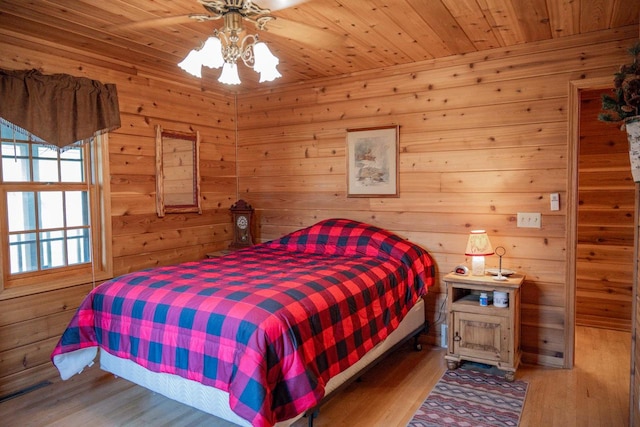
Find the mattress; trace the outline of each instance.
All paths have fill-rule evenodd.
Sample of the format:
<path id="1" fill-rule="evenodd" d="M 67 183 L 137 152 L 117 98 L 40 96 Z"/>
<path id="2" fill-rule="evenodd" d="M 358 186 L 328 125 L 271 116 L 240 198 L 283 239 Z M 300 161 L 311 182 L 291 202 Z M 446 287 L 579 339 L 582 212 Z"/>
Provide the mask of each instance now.
<path id="1" fill-rule="evenodd" d="M 241 426 L 252 426 L 248 421 L 241 418 L 229 408 L 229 393 L 175 375 L 160 373 L 155 373 L 127 359 L 116 357 L 104 351 L 100 351 L 100 364 L 102 369 L 172 399 Z M 378 344 L 356 363 L 329 381 L 325 389 L 327 396 L 335 390 L 406 338 L 411 336 L 424 328 L 425 323 L 424 308 L 424 302 L 421 298 L 418 303 L 412 308 L 400 324 L 386 339 Z M 297 417 L 275 424 L 279 427 L 288 426 L 304 415 L 300 413 Z"/>

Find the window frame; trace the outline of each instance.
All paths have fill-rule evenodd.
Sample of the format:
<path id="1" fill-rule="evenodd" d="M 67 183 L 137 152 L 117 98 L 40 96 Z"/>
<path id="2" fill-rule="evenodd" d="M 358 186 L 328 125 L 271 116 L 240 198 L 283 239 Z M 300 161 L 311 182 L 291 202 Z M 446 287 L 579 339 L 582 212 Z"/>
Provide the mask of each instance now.
<path id="1" fill-rule="evenodd" d="M 0 223 L 0 300 L 84 284 L 98 282 L 111 278 L 113 274 L 111 209 L 108 139 L 108 133 L 94 137 L 89 143 L 88 151 L 89 155 L 85 157 L 85 166 L 89 174 L 90 184 L 82 183 L 82 190 L 88 190 L 90 207 L 90 248 L 92 261 L 88 264 L 74 265 L 12 275 L 10 274 L 7 191 L 31 191 L 46 190 L 49 184 L 41 182 L 17 183 L 13 182 L 5 183 L 0 180 L 0 213 L 4 218 Z M 56 183 L 57 189 L 63 190 L 68 189 L 78 190 L 78 184 Z"/>

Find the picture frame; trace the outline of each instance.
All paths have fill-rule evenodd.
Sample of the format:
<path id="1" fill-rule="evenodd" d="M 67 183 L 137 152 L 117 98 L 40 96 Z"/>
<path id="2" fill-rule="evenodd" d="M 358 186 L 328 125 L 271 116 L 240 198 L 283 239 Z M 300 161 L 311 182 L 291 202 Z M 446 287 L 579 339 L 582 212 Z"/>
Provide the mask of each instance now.
<path id="1" fill-rule="evenodd" d="M 399 179 L 398 167 L 399 151 L 399 125 L 376 127 L 347 129 L 347 169 L 347 197 L 399 197 L 398 183 Z"/>
<path id="2" fill-rule="evenodd" d="M 156 208 L 158 217 L 163 217 L 169 213 L 195 213 L 202 214 L 200 185 L 201 181 L 200 175 L 199 160 L 200 135 L 198 131 L 190 133 L 163 130 L 160 125 L 156 125 Z"/>

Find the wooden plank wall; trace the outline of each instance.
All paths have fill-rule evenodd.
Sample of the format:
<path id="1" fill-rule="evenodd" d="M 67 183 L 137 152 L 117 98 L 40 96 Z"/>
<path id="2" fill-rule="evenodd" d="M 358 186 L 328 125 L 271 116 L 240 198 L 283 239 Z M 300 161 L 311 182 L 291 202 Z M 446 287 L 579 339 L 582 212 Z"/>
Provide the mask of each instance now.
<path id="1" fill-rule="evenodd" d="M 581 91 L 580 134 L 578 168 L 578 194 L 576 285 L 576 325 L 631 331 L 634 260 L 634 235 L 635 185 L 631 174 L 628 150 L 629 146 L 626 133 L 620 130 L 620 125 L 594 120 L 601 110 L 601 90 Z"/>
<path id="2" fill-rule="evenodd" d="M 567 313 L 566 259 L 568 168 L 568 93 L 570 81 L 613 75 L 619 64 L 627 61 L 626 49 L 638 38 L 636 25 L 617 31 L 606 31 L 425 62 L 274 90 L 242 94 L 238 97 L 238 175 L 240 196 L 256 207 L 259 226 L 258 238 L 264 241 L 327 217 L 346 217 L 382 226 L 424 246 L 435 258 L 440 276 L 466 260 L 463 254 L 469 230 L 486 228 L 494 246 L 505 246 L 504 267 L 524 272 L 528 276 L 523 289 L 522 340 L 525 361 L 555 366 L 565 365 L 565 325 L 569 320 Z M 346 198 L 345 129 L 400 124 L 400 198 Z M 439 323 L 443 322 L 444 285 L 440 284 L 431 290 L 428 304 L 433 328 L 431 338 L 438 344 Z M 516 212 L 542 212 L 542 229 L 516 228 Z M 561 211 L 550 212 L 549 193 L 560 192 Z M 496 266 L 497 257 L 488 258 L 488 266 Z"/>
<path id="3" fill-rule="evenodd" d="M 635 183 L 635 214 L 634 219 L 635 231 L 635 248 L 634 252 L 635 266 L 633 297 L 633 308 L 631 336 L 631 368 L 630 393 L 630 426 L 640 426 L 640 341 L 638 338 L 638 331 L 640 331 L 640 294 L 638 291 L 638 282 L 640 275 L 640 250 L 639 246 L 640 238 L 640 186 Z"/>
<path id="4" fill-rule="evenodd" d="M 236 193 L 235 134 L 235 97 L 201 90 L 199 80 L 154 74 L 153 70 L 140 70 L 126 64 L 109 60 L 95 52 L 81 53 L 43 41 L 36 42 L 15 37 L 6 31 L 0 31 L 0 67 L 8 69 L 37 68 L 44 73 L 65 73 L 117 84 L 121 113 L 122 127 L 110 135 L 109 142 L 114 275 L 155 266 L 203 258 L 205 253 L 225 248 L 229 244 L 231 219 L 228 209 L 235 200 Z M 92 285 L 86 284 L 56 291 L 7 299 L 0 292 L 0 398 L 58 375 L 48 358 L 71 316 Z M 168 214 L 163 218 L 157 218 L 155 200 L 155 124 L 167 130 L 186 132 L 200 131 L 201 139 L 202 214 Z"/>
<path id="5" fill-rule="evenodd" d="M 640 193 L 640 186 L 635 183 L 635 207 L 634 224 L 635 228 L 634 233 L 634 257 L 635 263 L 633 280 L 634 284 L 632 292 L 633 303 L 632 308 L 631 346 L 631 368 L 630 393 L 630 417 L 629 424 L 633 426 L 640 426 L 640 341 L 637 334 L 640 330 L 640 293 L 638 289 L 638 284 L 640 276 Z"/>

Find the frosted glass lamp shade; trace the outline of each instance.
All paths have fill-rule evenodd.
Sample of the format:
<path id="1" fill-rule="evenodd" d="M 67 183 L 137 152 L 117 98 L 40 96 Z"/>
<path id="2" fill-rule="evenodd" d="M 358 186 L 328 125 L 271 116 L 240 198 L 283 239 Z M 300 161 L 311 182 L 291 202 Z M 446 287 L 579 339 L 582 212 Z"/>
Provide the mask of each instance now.
<path id="1" fill-rule="evenodd" d="M 221 43 L 219 39 L 215 37 L 209 37 L 201 49 L 195 49 L 191 50 L 185 59 L 178 64 L 179 67 L 196 77 L 201 78 L 202 65 L 211 68 L 220 68 L 224 63 L 221 51 Z"/>
<path id="2" fill-rule="evenodd" d="M 255 62 L 253 69 L 260 74 L 259 82 L 271 81 L 277 78 L 281 77 L 281 75 L 276 68 L 279 63 L 279 59 L 273 55 L 265 43 L 259 42 L 253 46 Z"/>
<path id="3" fill-rule="evenodd" d="M 281 75 L 275 66 L 272 67 L 272 68 L 264 70 L 260 73 L 259 83 L 272 81 L 282 76 Z"/>
<path id="4" fill-rule="evenodd" d="M 222 67 L 224 63 L 224 59 L 222 55 L 222 45 L 220 40 L 216 37 L 209 37 L 205 43 L 200 51 L 200 56 L 202 65 L 207 67 L 216 69 Z"/>
<path id="5" fill-rule="evenodd" d="M 200 51 L 193 49 L 189 53 L 178 65 L 182 69 L 192 75 L 196 77 L 201 78 L 201 74 L 202 62 Z"/>
<path id="6" fill-rule="evenodd" d="M 220 76 L 218 80 L 219 81 L 224 84 L 235 85 L 240 84 L 241 82 L 238 75 L 237 64 L 225 62 Z"/>
<path id="7" fill-rule="evenodd" d="M 263 70 L 260 74 L 259 82 L 261 83 L 263 82 L 267 82 L 275 80 L 277 78 L 281 77 L 281 75 L 278 71 L 274 64 L 273 68 Z"/>

